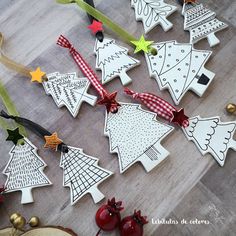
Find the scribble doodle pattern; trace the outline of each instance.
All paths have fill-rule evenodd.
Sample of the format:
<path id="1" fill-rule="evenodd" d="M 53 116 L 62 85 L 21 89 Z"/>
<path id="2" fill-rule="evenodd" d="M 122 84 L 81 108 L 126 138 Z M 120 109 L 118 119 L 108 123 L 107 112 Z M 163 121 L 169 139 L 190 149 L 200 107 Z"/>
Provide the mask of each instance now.
<path id="1" fill-rule="evenodd" d="M 10 155 L 10 159 L 3 172 L 7 176 L 7 180 L 5 184 L 5 188 L 6 188 L 5 192 L 7 193 L 9 192 L 22 191 L 23 195 L 22 196 L 22 200 L 24 197 L 24 189 L 28 189 L 31 194 L 31 188 L 41 187 L 51 185 L 50 181 L 43 172 L 44 168 L 48 165 L 38 156 L 37 152 L 37 148 L 26 138 L 24 138 L 24 145 L 17 145 L 13 146 L 13 147 L 9 153 Z"/>
<path id="2" fill-rule="evenodd" d="M 102 71 L 102 83 L 105 84 L 117 77 L 120 77 L 121 81 L 123 85 L 126 85 L 133 81 L 131 79 L 126 73 L 127 71 L 135 67 L 141 63 L 137 60 L 133 58 L 128 55 L 128 49 L 125 48 L 120 46 L 115 43 L 115 40 L 107 38 L 104 38 L 103 42 L 96 40 L 95 48 L 94 51 L 97 57 L 96 58 L 96 69 L 98 69 Z"/>
<path id="3" fill-rule="evenodd" d="M 147 33 L 153 29 L 156 26 L 160 24 L 164 30 L 165 31 L 167 31 L 173 27 L 173 24 L 166 19 L 166 18 L 178 9 L 174 6 L 169 4 L 165 4 L 163 0 L 131 0 L 131 5 L 135 10 L 135 15 L 137 20 L 141 20 L 143 22 L 145 33 Z"/>
<path id="4" fill-rule="evenodd" d="M 184 16 L 184 29 L 190 31 L 190 43 L 196 43 L 201 40 L 205 38 L 207 38 L 209 42 L 210 46 L 214 46 L 218 44 L 220 42 L 218 38 L 216 38 L 215 33 L 228 27 L 228 25 L 221 21 L 220 21 L 216 18 L 216 14 L 212 11 L 203 6 L 203 4 L 196 3 L 194 4 L 184 4 L 182 13 Z"/>
<path id="5" fill-rule="evenodd" d="M 202 50 L 198 50 L 194 49 L 192 44 L 181 44 L 174 41 L 169 41 L 167 42 L 162 42 L 154 44 L 153 43 L 153 47 L 157 49 L 158 54 L 155 56 L 150 53 L 145 55 L 149 70 L 149 73 L 151 77 L 155 78 L 161 90 L 165 89 L 169 90 L 174 101 L 178 105 L 185 94 L 189 90 L 193 91 L 201 97 L 210 84 L 214 77 L 213 73 L 205 69 L 204 66 L 209 59 L 212 51 Z M 203 74 L 207 76 L 210 81 L 206 84 L 200 84 L 198 80 Z"/>
<path id="6" fill-rule="evenodd" d="M 74 117 L 76 117 L 79 111 L 80 107 L 83 102 L 86 102 L 93 106 L 96 102 L 97 98 L 94 96 L 87 94 L 87 90 L 89 89 L 90 83 L 88 79 L 86 78 L 78 78 L 75 73 L 60 74 L 59 72 L 54 72 L 56 73 L 49 74 L 47 75 L 48 81 L 43 82 L 44 90 L 45 88 L 46 94 L 47 94 L 52 96 L 55 102 L 58 107 L 66 106 L 67 108 L 73 116 Z"/>
<path id="7" fill-rule="evenodd" d="M 195 143 L 202 154 L 210 153 L 221 166 L 224 165 L 227 153 L 230 148 L 236 150 L 236 141 L 233 140 L 233 137 L 236 130 L 236 121 L 232 122 L 221 122 L 219 117 L 203 118 L 197 116 L 189 119 L 190 123 L 189 127 L 183 129 L 184 132 L 187 138 Z"/>
<path id="8" fill-rule="evenodd" d="M 160 145 L 161 140 L 169 134 L 173 129 L 173 128 L 167 125 L 158 122 L 154 113 L 141 109 L 140 105 L 136 104 L 132 104 L 120 103 L 122 104 L 117 113 L 113 114 L 109 113 L 106 118 L 105 133 L 109 138 L 110 144 L 110 151 L 118 153 L 120 168 L 120 172 L 122 173 L 135 163 L 139 161 L 145 166 L 148 162 L 153 168 L 160 163 L 160 160 L 165 158 L 169 153 Z M 149 168 L 145 168 L 146 170 Z"/>
<path id="9" fill-rule="evenodd" d="M 74 204 L 81 198 L 86 194 L 89 193 L 93 195 L 94 189 L 99 184 L 113 174 L 109 171 L 104 169 L 98 166 L 98 159 L 87 155 L 83 153 L 82 149 L 71 147 L 69 147 L 69 153 L 62 153 L 60 166 L 64 169 L 64 186 L 70 187 L 71 191 L 71 203 Z"/>

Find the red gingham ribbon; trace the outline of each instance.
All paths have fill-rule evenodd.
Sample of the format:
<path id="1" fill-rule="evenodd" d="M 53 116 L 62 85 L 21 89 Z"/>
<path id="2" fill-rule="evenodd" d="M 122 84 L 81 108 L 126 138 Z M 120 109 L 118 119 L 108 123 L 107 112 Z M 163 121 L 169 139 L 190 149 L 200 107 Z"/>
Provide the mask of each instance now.
<path id="1" fill-rule="evenodd" d="M 102 105 L 100 104 L 106 105 L 108 111 L 113 113 L 117 111 L 118 109 L 119 104 L 116 102 L 115 97 L 116 93 L 110 94 L 105 90 L 103 86 L 94 72 L 80 54 L 73 46 L 69 41 L 69 40 L 62 35 L 58 38 L 57 44 L 62 47 L 67 48 L 68 48 L 74 60 L 86 77 L 87 77 L 94 87 L 98 92 L 102 98 L 98 103 L 98 104 Z"/>
<path id="2" fill-rule="evenodd" d="M 179 111 L 173 106 L 163 99 L 153 94 L 149 93 L 138 93 L 131 90 L 125 87 L 124 91 L 126 94 L 131 95 L 134 99 L 138 100 L 139 99 L 144 104 L 152 111 L 157 114 L 161 117 L 171 122 L 177 123 L 181 126 L 185 127 L 185 128 L 189 126 L 189 124 L 188 117 L 184 115 L 184 109 L 180 109 Z"/>

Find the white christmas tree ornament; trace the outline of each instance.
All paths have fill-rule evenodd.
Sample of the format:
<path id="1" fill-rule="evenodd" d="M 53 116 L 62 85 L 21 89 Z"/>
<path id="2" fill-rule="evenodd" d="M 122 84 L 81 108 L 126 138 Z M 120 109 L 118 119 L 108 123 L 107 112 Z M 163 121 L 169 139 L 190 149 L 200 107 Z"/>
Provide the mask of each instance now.
<path id="1" fill-rule="evenodd" d="M 203 6 L 203 4 L 197 3 L 184 3 L 183 7 L 182 14 L 184 17 L 184 30 L 188 30 L 190 33 L 190 43 L 194 44 L 201 40 L 205 38 L 207 38 L 208 41 L 211 47 L 212 47 L 220 43 L 219 39 L 215 36 L 215 33 L 228 27 L 228 25 L 223 22 L 219 21 L 216 17 L 216 14 L 212 11 Z"/>
<path id="2" fill-rule="evenodd" d="M 126 85 L 132 82 L 131 78 L 127 75 L 127 71 L 135 67 L 141 63 L 137 60 L 133 58 L 128 55 L 128 49 L 127 49 L 116 44 L 114 39 L 104 38 L 102 42 L 98 40 L 96 40 L 95 47 L 94 51 L 96 55 L 96 69 L 98 69 L 102 71 L 102 84 L 105 84 L 117 77 L 119 77 L 123 85 Z"/>
<path id="3" fill-rule="evenodd" d="M 117 153 L 119 158 L 120 173 L 124 172 L 136 162 L 141 162 L 147 172 L 151 171 L 155 167 L 163 161 L 170 153 L 165 149 L 164 149 L 160 143 L 165 137 L 173 131 L 173 128 L 167 125 L 161 123 L 156 120 L 156 114 L 142 109 L 140 105 L 134 104 L 120 103 L 121 105 L 119 108 L 117 113 L 110 113 L 106 115 L 106 120 L 105 127 L 104 131 L 105 135 L 109 137 L 110 149 L 110 153 Z"/>
<path id="4" fill-rule="evenodd" d="M 199 96 L 202 96 L 214 78 L 215 74 L 208 70 L 204 66 L 208 60 L 211 54 L 211 51 L 203 50 L 198 50 L 194 49 L 192 44 L 181 44 L 174 41 L 169 41 L 167 42 L 162 42 L 153 44 L 152 47 L 156 48 L 158 52 L 157 56 L 150 53 L 146 53 L 145 55 L 148 66 L 150 76 L 155 78 L 161 90 L 168 89 L 176 105 L 178 105 L 186 92 L 190 90 L 194 92 Z"/>
<path id="5" fill-rule="evenodd" d="M 113 173 L 98 166 L 98 159 L 84 154 L 82 149 L 77 148 L 73 147 L 69 147 L 68 153 L 62 153 L 60 167 L 62 167 L 64 171 L 63 186 L 70 187 L 71 197 L 71 204 L 73 205 L 86 194 L 90 193 L 93 198 L 94 202 L 97 203 L 101 201 L 105 196 L 98 190 L 98 185 L 111 176 Z"/>
<path id="6" fill-rule="evenodd" d="M 166 18 L 177 10 L 177 7 L 174 6 L 166 3 L 162 0 L 131 0 L 131 5 L 135 10 L 136 21 L 142 21 L 144 26 L 145 34 L 152 30 L 155 26 L 160 25 L 162 25 L 161 26 L 165 32 L 169 30 L 173 27 L 173 24 L 169 21 Z"/>
<path id="7" fill-rule="evenodd" d="M 7 180 L 5 184 L 5 189 L 6 187 L 5 193 L 8 193 L 18 191 L 22 191 L 22 196 L 21 203 L 26 204 L 34 202 L 32 194 L 32 189 L 39 187 L 47 186 L 52 184 L 43 172 L 44 168 L 48 165 L 38 156 L 37 152 L 37 148 L 26 138 L 24 138 L 24 144 L 15 145 L 9 153 L 11 157 L 3 172 L 7 176 Z"/>
<path id="8" fill-rule="evenodd" d="M 75 73 L 60 74 L 59 72 L 54 72 L 56 73 L 48 74 L 47 76 L 48 80 L 43 82 L 44 90 L 45 88 L 46 94 L 47 94 L 52 96 L 55 102 L 58 107 L 66 106 L 68 110 L 69 110 L 73 117 L 77 117 L 80 107 L 83 102 L 87 102 L 88 103 L 92 106 L 94 106 L 98 98 L 87 93 L 88 88 L 89 90 L 90 83 L 88 79 L 86 78 L 78 78 Z"/>
<path id="9" fill-rule="evenodd" d="M 236 130 L 236 121 L 232 122 L 221 122 L 219 117 L 205 118 L 206 119 L 199 117 L 201 116 L 197 116 L 189 119 L 189 126 L 183 129 L 184 132 L 188 140 L 192 140 L 196 145 L 202 154 L 210 153 L 215 159 L 219 164 L 220 166 L 224 166 L 225 161 L 228 150 L 232 149 L 236 152 L 236 142 L 233 138 L 234 134 Z"/>

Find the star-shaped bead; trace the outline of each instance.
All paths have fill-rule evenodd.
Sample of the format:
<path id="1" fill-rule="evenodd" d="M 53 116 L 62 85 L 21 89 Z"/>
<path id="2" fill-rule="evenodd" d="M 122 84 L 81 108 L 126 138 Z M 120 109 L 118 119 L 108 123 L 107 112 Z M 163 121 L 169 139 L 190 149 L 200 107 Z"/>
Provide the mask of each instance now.
<path id="1" fill-rule="evenodd" d="M 101 99 L 96 103 L 100 105 L 105 105 L 108 113 L 110 112 L 114 112 L 117 111 L 117 110 L 120 105 L 115 99 L 117 95 L 117 92 L 114 92 L 110 94 L 104 94 L 102 99 Z"/>
<path id="2" fill-rule="evenodd" d="M 8 136 L 6 140 L 7 141 L 11 141 L 16 145 L 19 143 L 17 142 L 25 137 L 21 135 L 19 131 L 19 128 L 15 128 L 17 129 L 11 130 L 7 129 Z"/>
<path id="3" fill-rule="evenodd" d="M 43 82 L 43 78 L 46 74 L 45 72 L 41 71 L 40 67 L 39 67 L 34 71 L 30 72 L 30 74 L 32 78 L 31 77 L 31 82 L 36 82 L 41 83 Z"/>
<path id="4" fill-rule="evenodd" d="M 94 20 L 93 20 L 92 24 L 87 27 L 94 33 L 92 34 L 95 34 L 100 31 L 103 31 L 103 24 L 101 22 Z"/>
<path id="5" fill-rule="evenodd" d="M 153 43 L 155 41 L 146 41 L 143 35 L 142 35 L 140 39 L 137 41 L 132 41 L 130 42 L 136 46 L 136 48 L 134 52 L 135 53 L 142 51 L 146 52 L 147 54 L 149 51 L 150 47 Z"/>
<path id="6" fill-rule="evenodd" d="M 183 108 L 178 111 L 173 111 L 173 117 L 171 121 L 174 123 L 176 123 L 181 126 L 186 127 L 189 125 L 189 120 L 188 122 L 189 117 L 188 117 L 184 114 L 184 110 Z"/>
<path id="7" fill-rule="evenodd" d="M 59 140 L 58 136 L 56 132 L 54 133 L 50 136 L 44 136 L 46 142 L 44 146 L 44 148 L 50 148 L 55 151 L 57 150 L 58 145 L 62 143 L 63 142 L 60 138 Z"/>
<path id="8" fill-rule="evenodd" d="M 196 3 L 196 0 L 185 0 L 184 2 L 188 4 L 189 3 Z"/>

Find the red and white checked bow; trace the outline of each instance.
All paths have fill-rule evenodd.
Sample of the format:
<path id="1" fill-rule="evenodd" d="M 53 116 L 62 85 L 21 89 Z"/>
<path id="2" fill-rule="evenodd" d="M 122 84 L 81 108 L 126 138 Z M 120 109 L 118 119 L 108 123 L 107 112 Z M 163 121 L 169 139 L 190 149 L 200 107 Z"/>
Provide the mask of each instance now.
<path id="1" fill-rule="evenodd" d="M 68 48 L 74 60 L 79 67 L 83 73 L 89 80 L 94 87 L 98 92 L 102 98 L 97 103 L 100 105 L 105 105 L 107 109 L 108 112 L 112 112 L 113 113 L 117 112 L 119 106 L 120 106 L 118 102 L 116 102 L 115 98 L 117 93 L 115 92 L 111 94 L 108 93 L 100 82 L 98 78 L 95 73 L 90 67 L 80 54 L 73 46 L 69 41 L 69 40 L 62 35 L 58 38 L 57 44 L 62 47 L 67 48 Z"/>
<path id="2" fill-rule="evenodd" d="M 124 90 L 126 94 L 131 95 L 134 99 L 138 100 L 139 99 L 144 104 L 152 111 L 157 114 L 161 117 L 171 122 L 176 123 L 181 126 L 185 127 L 185 128 L 189 126 L 189 122 L 188 119 L 189 119 L 184 113 L 184 109 L 177 110 L 176 108 L 163 99 L 153 94 L 149 93 L 138 93 L 131 90 L 127 88 L 124 89 Z"/>

